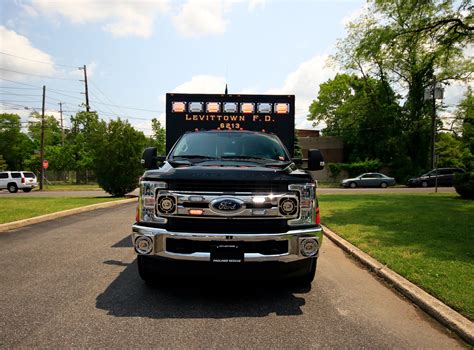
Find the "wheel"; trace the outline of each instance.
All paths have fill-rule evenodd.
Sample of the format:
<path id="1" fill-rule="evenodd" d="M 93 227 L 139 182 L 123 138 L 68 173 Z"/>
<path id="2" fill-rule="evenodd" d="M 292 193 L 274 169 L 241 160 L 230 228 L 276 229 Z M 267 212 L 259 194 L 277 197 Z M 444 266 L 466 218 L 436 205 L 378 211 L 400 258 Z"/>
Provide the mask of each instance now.
<path id="1" fill-rule="evenodd" d="M 26 193 L 31 192 L 32 189 L 30 188 L 25 188 L 21 190 L 24 190 L 22 191 Z"/>
<path id="2" fill-rule="evenodd" d="M 315 277 L 316 270 L 317 266 L 317 258 L 311 258 L 309 262 L 310 266 L 309 267 L 309 271 L 304 274 L 293 279 L 292 280 L 292 284 L 296 285 L 297 286 L 304 286 L 302 287 L 310 286 Z"/>
<path id="3" fill-rule="evenodd" d="M 349 184 L 350 188 L 356 188 L 357 186 L 358 185 L 354 182 L 352 182 Z"/>
<path id="4" fill-rule="evenodd" d="M 427 181 L 423 181 L 421 184 L 422 187 L 428 187 L 428 182 Z"/>
<path id="5" fill-rule="evenodd" d="M 389 185 L 385 182 L 382 182 L 380 185 L 381 188 L 387 188 L 388 186 Z"/>
<path id="6" fill-rule="evenodd" d="M 154 274 L 153 271 L 151 262 L 149 257 L 142 255 L 138 255 L 137 258 L 138 273 L 142 280 L 146 283 L 150 285 L 154 285 L 156 283 L 156 279 Z"/>
<path id="7" fill-rule="evenodd" d="M 9 192 L 12 193 L 16 193 L 18 190 L 18 188 L 16 184 L 14 183 L 8 184 L 8 188 L 7 186 Z"/>

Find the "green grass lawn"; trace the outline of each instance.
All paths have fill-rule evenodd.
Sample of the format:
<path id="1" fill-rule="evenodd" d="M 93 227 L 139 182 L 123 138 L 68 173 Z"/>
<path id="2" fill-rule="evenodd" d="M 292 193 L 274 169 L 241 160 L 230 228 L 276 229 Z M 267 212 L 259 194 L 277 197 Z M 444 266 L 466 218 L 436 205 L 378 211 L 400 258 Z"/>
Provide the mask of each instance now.
<path id="1" fill-rule="evenodd" d="M 101 188 L 97 185 L 99 184 L 77 184 L 79 185 L 73 184 L 56 184 L 52 185 L 46 185 L 44 186 L 44 190 L 49 191 L 84 191 L 97 190 L 101 190 Z"/>
<path id="2" fill-rule="evenodd" d="M 455 194 L 397 194 L 346 195 L 320 195 L 321 222 L 370 255 L 449 305 L 472 320 L 474 319 L 474 201 L 461 200 Z"/>
<path id="3" fill-rule="evenodd" d="M 17 198 L 9 197 L 0 199 L 0 224 L 10 222 L 42 215 L 73 208 L 110 201 L 122 199 L 124 198 L 101 197 L 103 198 L 83 197 L 27 197 Z"/>

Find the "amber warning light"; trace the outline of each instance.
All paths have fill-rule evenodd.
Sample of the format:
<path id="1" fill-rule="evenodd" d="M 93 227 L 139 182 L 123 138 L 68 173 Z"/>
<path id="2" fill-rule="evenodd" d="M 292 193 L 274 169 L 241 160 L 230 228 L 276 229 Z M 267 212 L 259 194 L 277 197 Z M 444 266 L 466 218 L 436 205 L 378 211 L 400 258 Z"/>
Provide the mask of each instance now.
<path id="1" fill-rule="evenodd" d="M 289 112 L 289 105 L 285 103 L 276 103 L 275 106 L 275 113 L 280 114 L 288 114 Z"/>
<path id="2" fill-rule="evenodd" d="M 185 103 L 183 102 L 173 102 L 172 105 L 172 111 L 175 113 L 181 113 L 185 112 Z"/>
<path id="3" fill-rule="evenodd" d="M 207 103 L 207 112 L 210 113 L 216 113 L 220 112 L 220 104 L 215 102 L 211 102 Z"/>
<path id="4" fill-rule="evenodd" d="M 241 112 L 244 114 L 249 114 L 254 113 L 254 104 L 252 103 L 242 103 L 241 106 Z"/>

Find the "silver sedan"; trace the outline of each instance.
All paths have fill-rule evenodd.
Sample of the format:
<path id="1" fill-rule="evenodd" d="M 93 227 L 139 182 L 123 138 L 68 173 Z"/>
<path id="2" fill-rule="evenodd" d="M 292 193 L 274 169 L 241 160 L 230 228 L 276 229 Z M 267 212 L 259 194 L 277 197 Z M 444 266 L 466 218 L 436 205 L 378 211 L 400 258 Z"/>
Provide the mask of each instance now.
<path id="1" fill-rule="evenodd" d="M 379 187 L 384 188 L 395 185 L 395 179 L 387 176 L 381 173 L 365 173 L 356 177 L 342 180 L 341 185 L 344 187 L 356 188 L 357 187 Z"/>

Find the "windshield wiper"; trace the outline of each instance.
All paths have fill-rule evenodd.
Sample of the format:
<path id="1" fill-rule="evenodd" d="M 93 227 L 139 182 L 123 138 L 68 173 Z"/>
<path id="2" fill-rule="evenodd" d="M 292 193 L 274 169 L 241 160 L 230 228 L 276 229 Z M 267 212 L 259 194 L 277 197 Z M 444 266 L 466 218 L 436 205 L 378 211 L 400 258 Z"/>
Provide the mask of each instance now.
<path id="1" fill-rule="evenodd" d="M 196 159 L 210 159 L 215 160 L 213 159 L 218 159 L 220 158 L 210 156 L 198 155 L 182 155 L 178 156 L 173 156 L 173 159 L 178 158 Z"/>
<path id="2" fill-rule="evenodd" d="M 239 155 L 235 155 L 231 156 L 230 155 L 226 156 L 222 156 L 221 159 L 225 159 L 242 160 L 263 160 L 265 161 L 272 160 L 272 159 L 261 157 L 253 156 Z"/>

